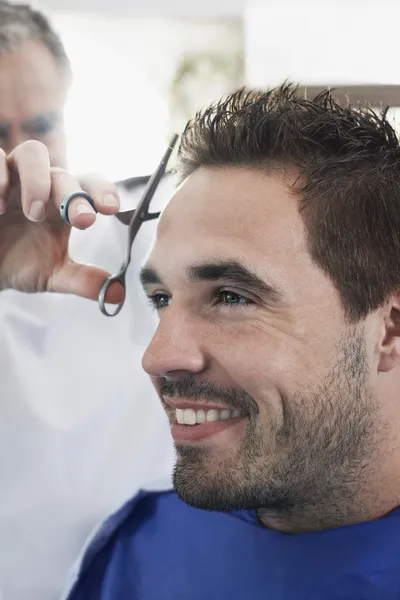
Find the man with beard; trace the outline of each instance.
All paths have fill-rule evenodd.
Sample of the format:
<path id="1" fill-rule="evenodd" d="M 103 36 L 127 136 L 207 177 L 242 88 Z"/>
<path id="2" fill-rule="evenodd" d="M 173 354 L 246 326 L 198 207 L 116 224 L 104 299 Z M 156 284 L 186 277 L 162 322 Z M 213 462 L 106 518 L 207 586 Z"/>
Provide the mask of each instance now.
<path id="1" fill-rule="evenodd" d="M 94 538 L 74 575 L 67 597 L 71 600 L 237 599 L 302 600 L 389 600 L 400 598 L 399 510 L 400 498 L 400 145 L 385 115 L 337 105 L 327 92 L 310 101 L 298 97 L 290 86 L 264 92 L 239 91 L 197 115 L 186 127 L 179 150 L 181 183 L 159 222 L 156 243 L 141 274 L 142 284 L 161 321 L 143 357 L 143 367 L 149 373 L 171 423 L 177 454 L 173 492 L 141 493 L 111 518 Z M 36 288 L 40 280 L 54 291 L 64 287 L 69 267 L 67 262 L 45 268 L 31 256 L 30 270 L 13 279 L 22 260 L 0 246 L 2 285 Z M 98 198 L 110 190 L 105 183 L 74 180 L 66 175 L 49 190 L 36 188 L 36 195 L 49 201 L 49 216 L 67 193 L 84 188 L 102 211 Z M 70 291 L 95 299 L 100 282 L 93 270 L 70 279 Z M 34 168 L 40 165 L 37 156 L 21 172 L 23 213 L 29 215 Z M 71 210 L 73 227 L 90 227 L 96 214 L 81 216 Z M 117 301 L 121 291 L 115 287 L 108 300 Z M 20 166 L 26 148 L 18 148 Z"/>

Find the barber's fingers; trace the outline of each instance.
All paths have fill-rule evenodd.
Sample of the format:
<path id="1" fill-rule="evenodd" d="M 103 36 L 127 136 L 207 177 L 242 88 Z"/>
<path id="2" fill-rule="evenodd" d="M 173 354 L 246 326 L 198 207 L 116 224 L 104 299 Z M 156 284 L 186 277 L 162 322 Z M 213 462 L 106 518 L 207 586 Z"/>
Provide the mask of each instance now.
<path id="1" fill-rule="evenodd" d="M 93 300 L 97 299 L 101 288 L 105 280 L 110 274 L 106 271 L 98 267 L 79 264 L 71 260 L 65 264 L 49 278 L 47 290 L 62 293 L 69 293 Z M 106 296 L 106 301 L 113 304 L 119 304 L 124 299 L 124 290 L 122 286 L 119 282 L 115 282 L 109 289 Z"/>
<path id="2" fill-rule="evenodd" d="M 19 178 L 22 210 L 25 216 L 32 221 L 41 221 L 45 218 L 51 190 L 50 163 L 48 151 L 45 145 L 37 141 L 32 140 L 24 143 L 16 147 L 7 157 L 7 163 L 11 180 L 8 185 L 13 185 L 13 177 Z"/>
<path id="3" fill-rule="evenodd" d="M 64 170 L 58 169 L 52 169 L 51 176 L 51 194 L 53 202 L 53 207 L 58 213 L 61 205 L 67 196 L 73 193 L 77 193 L 83 191 L 76 178 Z M 69 203 L 68 210 L 68 219 L 72 226 L 79 229 L 85 229 L 91 226 L 96 221 L 96 213 L 87 200 L 81 196 L 77 196 Z"/>
<path id="4" fill-rule="evenodd" d="M 120 203 L 118 192 L 115 185 L 97 174 L 82 174 L 84 175 L 79 175 L 78 180 L 83 189 L 90 195 L 93 200 L 97 211 L 102 214 L 111 215 L 119 211 Z"/>
<path id="5" fill-rule="evenodd" d="M 19 145 L 5 158 L 4 153 L 0 153 L 0 198 L 7 195 L 7 191 L 18 184 L 20 188 L 22 211 L 27 218 L 33 221 L 42 221 L 48 216 L 59 217 L 55 212 L 59 210 L 60 206 L 67 195 L 84 190 L 93 198 L 96 209 L 99 213 L 110 215 L 117 213 L 119 209 L 119 200 L 117 190 L 113 184 L 96 175 L 85 175 L 78 179 L 62 169 L 50 168 L 50 161 L 48 151 L 45 145 L 38 141 L 30 140 Z M 83 197 L 77 197 L 69 204 L 68 215 L 71 225 L 80 229 L 85 229 L 94 223 L 97 214 Z"/>
<path id="6" fill-rule="evenodd" d="M 6 212 L 6 199 L 9 182 L 9 174 L 7 164 L 6 155 L 4 151 L 0 148 L 0 215 Z"/>
<path id="7" fill-rule="evenodd" d="M 54 204 L 58 211 L 63 201 L 69 195 L 83 190 L 89 194 L 93 200 L 96 210 L 101 214 L 111 215 L 119 211 L 119 199 L 114 185 L 110 183 L 98 176 L 91 175 L 80 177 L 79 180 L 63 170 L 59 169 L 51 169 L 51 175 L 52 183 L 51 190 L 51 194 Z M 84 197 L 77 196 L 70 203 L 68 207 L 68 218 L 72 226 L 81 229 L 85 229 L 94 223 L 96 216 L 95 211 L 89 203 Z"/>

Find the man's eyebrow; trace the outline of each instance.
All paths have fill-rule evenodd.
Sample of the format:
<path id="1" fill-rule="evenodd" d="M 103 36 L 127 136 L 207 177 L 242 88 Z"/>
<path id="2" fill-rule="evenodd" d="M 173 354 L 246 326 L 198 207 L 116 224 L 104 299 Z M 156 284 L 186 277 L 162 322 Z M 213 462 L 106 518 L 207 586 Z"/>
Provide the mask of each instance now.
<path id="1" fill-rule="evenodd" d="M 267 296 L 269 300 L 276 302 L 282 301 L 283 295 L 283 291 L 276 285 L 263 279 L 247 267 L 235 260 L 212 263 L 212 262 L 192 266 L 188 268 L 188 274 L 189 278 L 195 281 L 213 281 L 222 280 L 228 284 L 243 286 L 253 292 L 261 296 Z"/>
<path id="2" fill-rule="evenodd" d="M 22 122 L 21 125 L 23 129 L 30 128 L 34 128 L 40 126 L 52 126 L 60 120 L 61 116 L 59 112 L 55 111 L 51 111 L 36 115 Z"/>
<path id="3" fill-rule="evenodd" d="M 153 284 L 162 284 L 161 279 L 155 270 L 155 269 L 149 266 L 146 266 L 141 269 L 139 278 L 140 278 L 141 285 L 145 288 L 147 286 Z"/>
<path id="4" fill-rule="evenodd" d="M 276 285 L 264 280 L 248 268 L 243 265 L 240 262 L 233 260 L 218 262 L 209 262 L 202 264 L 190 266 L 187 270 L 188 277 L 193 281 L 223 281 L 227 284 L 238 285 L 247 289 L 261 296 L 268 297 L 269 300 L 277 303 L 282 301 L 283 297 L 283 291 Z M 140 280 L 143 287 L 155 284 L 160 285 L 162 281 L 156 270 L 150 266 L 146 266 L 141 269 L 140 276 Z"/>

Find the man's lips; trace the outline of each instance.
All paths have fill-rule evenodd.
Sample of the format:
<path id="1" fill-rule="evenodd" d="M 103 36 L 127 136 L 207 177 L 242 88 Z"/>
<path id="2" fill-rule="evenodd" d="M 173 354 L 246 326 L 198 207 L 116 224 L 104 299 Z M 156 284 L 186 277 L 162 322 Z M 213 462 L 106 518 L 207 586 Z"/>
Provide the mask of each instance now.
<path id="1" fill-rule="evenodd" d="M 171 433 L 176 442 L 194 442 L 199 441 L 221 432 L 237 424 L 244 419 L 247 415 L 239 410 L 231 408 L 223 404 L 186 401 L 168 397 L 164 397 L 163 400 L 166 405 L 172 425 Z"/>
<path id="2" fill-rule="evenodd" d="M 172 425 L 171 432 L 173 439 L 178 443 L 192 443 L 204 441 L 209 438 L 227 430 L 241 425 L 246 419 L 246 417 L 241 416 L 239 417 L 233 418 L 221 421 L 221 420 L 192 425 L 180 424 L 175 421 Z"/>

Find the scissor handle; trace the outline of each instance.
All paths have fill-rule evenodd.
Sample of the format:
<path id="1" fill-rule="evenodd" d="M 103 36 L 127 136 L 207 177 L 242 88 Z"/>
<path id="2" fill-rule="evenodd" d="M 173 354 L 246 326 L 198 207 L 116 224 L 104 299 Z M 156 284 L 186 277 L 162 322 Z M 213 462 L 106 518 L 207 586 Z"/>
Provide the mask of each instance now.
<path id="1" fill-rule="evenodd" d="M 104 282 L 99 292 L 98 301 L 101 312 L 106 316 L 111 317 L 116 316 L 121 310 L 124 304 L 126 295 L 126 278 L 125 280 L 126 270 L 124 269 L 116 274 L 109 276 Z M 119 304 L 113 305 L 114 309 L 112 310 L 108 310 L 106 304 L 106 295 L 109 288 L 114 282 L 119 282 L 123 286 L 124 290 L 124 298 Z"/>

